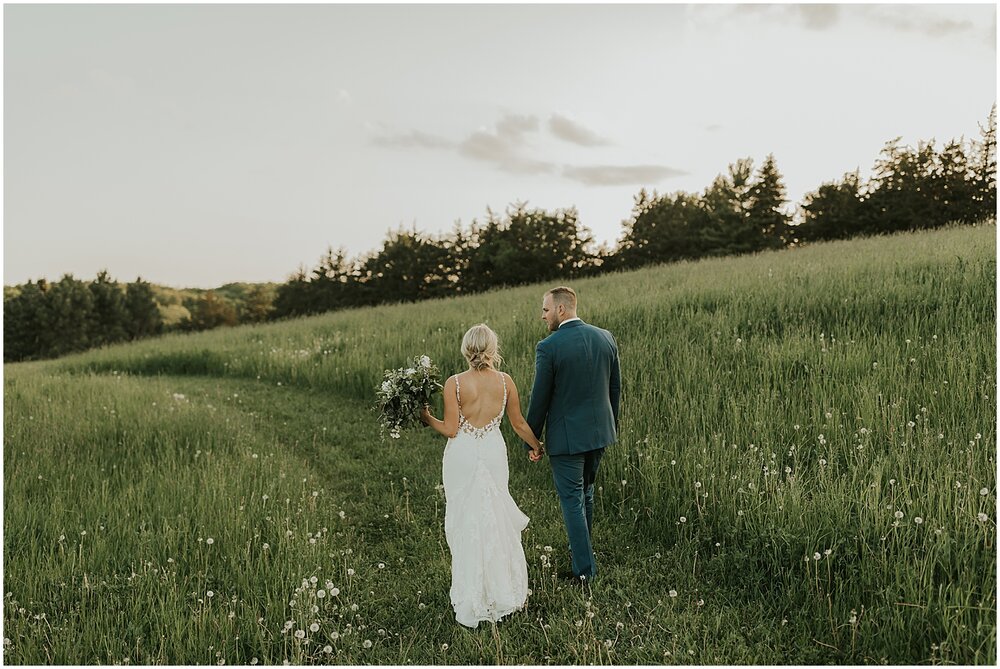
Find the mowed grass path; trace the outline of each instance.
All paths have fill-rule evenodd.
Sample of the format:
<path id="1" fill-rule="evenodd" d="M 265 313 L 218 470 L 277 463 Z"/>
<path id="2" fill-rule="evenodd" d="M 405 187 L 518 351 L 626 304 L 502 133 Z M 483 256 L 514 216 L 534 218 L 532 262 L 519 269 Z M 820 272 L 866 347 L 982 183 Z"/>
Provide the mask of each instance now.
<path id="1" fill-rule="evenodd" d="M 820 245 L 795 251 L 681 264 L 575 282 L 584 319 L 614 331 L 622 353 L 624 389 L 621 439 L 601 464 L 596 533 L 600 577 L 590 598 L 550 578 L 567 561 L 565 536 L 547 464 L 530 465 L 509 430 L 512 494 L 532 520 L 524 536 L 533 593 L 527 611 L 471 632 L 454 624 L 448 597 L 450 560 L 444 539 L 440 463 L 444 440 L 420 430 L 391 445 L 380 443 L 369 406 L 383 369 L 425 352 L 448 374 L 462 369 L 458 345 L 466 327 L 485 320 L 501 335 L 509 370 L 527 398 L 535 343 L 545 333 L 536 315 L 546 285 L 427 303 L 342 312 L 291 322 L 153 340 L 48 362 L 5 366 L 4 648 L 7 663 L 455 663 L 605 664 L 996 663 L 995 226 L 983 226 Z"/>

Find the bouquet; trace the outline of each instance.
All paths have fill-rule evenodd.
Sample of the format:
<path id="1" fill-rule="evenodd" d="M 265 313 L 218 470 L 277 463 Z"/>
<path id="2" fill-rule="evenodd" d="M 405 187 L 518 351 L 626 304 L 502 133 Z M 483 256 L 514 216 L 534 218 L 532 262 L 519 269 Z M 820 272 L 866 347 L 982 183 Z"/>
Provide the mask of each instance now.
<path id="1" fill-rule="evenodd" d="M 439 372 L 428 357 L 424 355 L 414 358 L 410 367 L 384 371 L 384 379 L 376 393 L 377 399 L 375 409 L 379 412 L 381 432 L 384 440 L 386 434 L 395 439 L 399 439 L 401 430 L 420 423 L 420 414 L 424 405 L 429 404 L 431 397 L 442 387 L 439 381 Z"/>

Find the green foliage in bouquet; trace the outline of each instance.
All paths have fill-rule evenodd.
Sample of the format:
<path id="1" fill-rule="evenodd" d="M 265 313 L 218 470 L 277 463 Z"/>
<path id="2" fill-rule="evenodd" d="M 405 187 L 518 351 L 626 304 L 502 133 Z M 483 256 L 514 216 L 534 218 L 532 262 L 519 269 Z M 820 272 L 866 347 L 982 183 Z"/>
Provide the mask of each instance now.
<path id="1" fill-rule="evenodd" d="M 377 398 L 375 409 L 379 413 L 382 438 L 385 439 L 386 434 L 393 439 L 398 439 L 402 430 L 408 427 L 421 424 L 419 418 L 422 407 L 430 402 L 431 397 L 441 389 L 439 371 L 427 355 L 414 358 L 411 367 L 385 371 L 383 380 L 376 392 Z"/>

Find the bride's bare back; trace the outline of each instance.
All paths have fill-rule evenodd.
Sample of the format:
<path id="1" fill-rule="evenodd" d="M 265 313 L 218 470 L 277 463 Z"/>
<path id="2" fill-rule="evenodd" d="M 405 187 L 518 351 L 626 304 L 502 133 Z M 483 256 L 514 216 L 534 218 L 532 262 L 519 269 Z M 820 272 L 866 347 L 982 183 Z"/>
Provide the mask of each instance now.
<path id="1" fill-rule="evenodd" d="M 470 425 L 475 428 L 482 428 L 498 416 L 503 408 L 505 391 L 505 382 L 500 372 L 490 369 L 479 371 L 470 370 L 456 375 L 458 383 L 458 396 L 460 400 L 460 411 Z"/>

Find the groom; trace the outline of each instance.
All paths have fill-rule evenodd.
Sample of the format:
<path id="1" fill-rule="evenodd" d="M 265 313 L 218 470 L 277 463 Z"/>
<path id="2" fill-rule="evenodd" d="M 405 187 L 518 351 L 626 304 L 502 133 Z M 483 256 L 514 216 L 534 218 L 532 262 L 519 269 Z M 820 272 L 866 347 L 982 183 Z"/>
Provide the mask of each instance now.
<path id="1" fill-rule="evenodd" d="M 546 292 L 543 298 L 541 316 L 552 334 L 536 345 L 536 372 L 526 420 L 536 436 L 541 437 L 543 425 L 546 433 L 545 449 L 548 453 L 570 543 L 573 575 L 583 583 L 595 576 L 596 566 L 591 540 L 594 483 L 604 448 L 615 441 L 617 436 L 621 383 L 618 351 L 613 336 L 607 331 L 585 323 L 576 316 L 577 296 L 570 287 L 557 287 Z"/>

